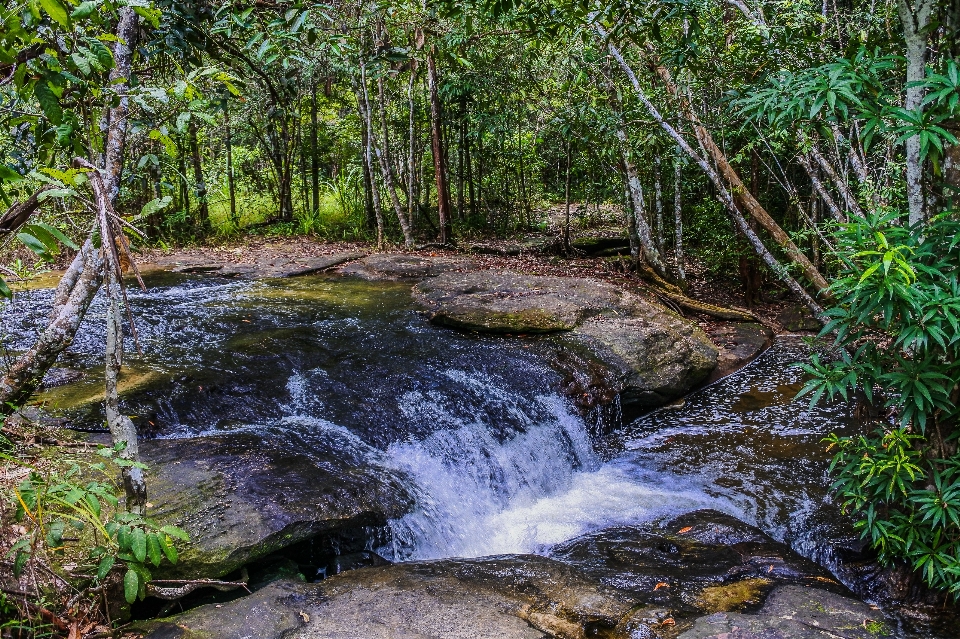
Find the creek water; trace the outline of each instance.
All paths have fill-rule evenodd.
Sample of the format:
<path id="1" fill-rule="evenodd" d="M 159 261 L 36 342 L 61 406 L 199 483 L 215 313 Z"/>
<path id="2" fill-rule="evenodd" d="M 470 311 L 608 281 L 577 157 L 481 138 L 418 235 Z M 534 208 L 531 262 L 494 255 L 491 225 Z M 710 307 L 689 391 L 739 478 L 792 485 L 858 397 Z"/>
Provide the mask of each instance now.
<path id="1" fill-rule="evenodd" d="M 134 416 L 145 437 L 173 438 L 242 431 L 275 438 L 279 432 L 291 446 L 338 448 L 343 454 L 406 477 L 417 504 L 411 513 L 390 523 L 393 541 L 378 551 L 391 560 L 549 551 L 554 544 L 611 525 L 651 522 L 699 508 L 716 508 L 752 524 L 844 577 L 836 549 L 851 539 L 851 528 L 831 502 L 823 437 L 832 432 L 853 432 L 844 405 L 825 403 L 812 408 L 794 398 L 802 378 L 792 364 L 809 356 L 809 348 L 800 338 L 784 337 L 747 368 L 687 397 L 681 404 L 658 410 L 628 424 L 608 424 L 603 436 L 558 393 L 560 377 L 548 364 L 552 338 L 482 337 L 434 327 L 411 304 L 409 285 L 320 276 L 257 282 L 168 275 L 152 278 L 148 292 L 129 291 L 143 355 L 129 354 L 124 410 Z M 95 429 L 102 424 L 97 374 L 43 392 L 48 408 L 65 411 L 77 427 Z M 21 293 L 0 315 L 0 328 L 8 349 L 24 348 L 45 317 L 50 291 Z M 95 373 L 102 357 L 104 307 L 96 300 L 63 366 Z M 69 380 L 69 370 L 52 373 Z"/>

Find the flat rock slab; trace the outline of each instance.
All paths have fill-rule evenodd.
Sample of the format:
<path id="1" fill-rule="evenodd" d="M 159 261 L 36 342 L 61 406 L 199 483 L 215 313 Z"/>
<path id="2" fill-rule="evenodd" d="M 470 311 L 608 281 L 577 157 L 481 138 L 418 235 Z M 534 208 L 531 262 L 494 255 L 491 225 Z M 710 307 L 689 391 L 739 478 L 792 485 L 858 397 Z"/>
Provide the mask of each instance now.
<path id="1" fill-rule="evenodd" d="M 435 277 L 444 273 L 468 270 L 476 268 L 475 262 L 469 258 L 396 254 L 375 254 L 340 269 L 340 274 L 356 276 L 373 281 L 393 281 L 416 280 Z"/>
<path id="2" fill-rule="evenodd" d="M 437 324 L 463 329 L 495 333 L 542 333 L 571 330 L 587 318 L 606 311 L 615 312 L 620 309 L 623 292 L 615 286 L 594 280 L 574 278 L 526 275 L 506 270 L 490 270 L 464 273 L 449 273 L 421 283 L 414 288 L 414 298 L 431 313 L 431 321 Z"/>
<path id="3" fill-rule="evenodd" d="M 296 446 L 271 445 L 253 434 L 234 434 L 214 437 L 146 441 L 141 446 L 142 459 L 149 465 L 150 518 L 179 526 L 189 533 L 192 541 L 186 545 L 177 564 L 164 570 L 164 577 L 215 578 L 226 574 L 245 564 L 316 535 L 338 530 L 380 525 L 407 512 L 413 500 L 389 472 L 342 452 L 313 450 L 310 456 L 296 452 Z"/>
<path id="4" fill-rule="evenodd" d="M 758 614 L 718 613 L 698 619 L 693 627 L 679 635 L 679 639 L 875 639 L 882 636 L 893 636 L 892 627 L 884 622 L 881 614 L 866 604 L 847 597 L 821 590 L 794 585 L 786 585 L 774 591 Z"/>
<path id="5" fill-rule="evenodd" d="M 281 278 L 308 275 L 324 271 L 351 261 L 362 259 L 368 254 L 360 252 L 346 252 L 314 257 L 296 257 L 278 256 L 266 261 L 248 264 L 228 262 L 211 258 L 204 258 L 182 261 L 157 259 L 152 263 L 155 267 L 182 273 L 209 274 L 227 277 L 238 277 L 250 279 Z"/>
<path id="6" fill-rule="evenodd" d="M 174 639 L 183 637 L 236 638 L 371 639 L 419 638 L 468 639 L 538 639 L 552 637 L 579 639 L 590 636 L 630 637 L 624 629 L 637 611 L 627 598 L 585 577 L 569 565 L 539 556 L 525 555 L 467 560 L 448 560 L 359 569 L 313 584 L 291 581 L 278 582 L 245 598 L 217 607 L 207 605 L 166 620 L 142 625 L 150 639 Z"/>

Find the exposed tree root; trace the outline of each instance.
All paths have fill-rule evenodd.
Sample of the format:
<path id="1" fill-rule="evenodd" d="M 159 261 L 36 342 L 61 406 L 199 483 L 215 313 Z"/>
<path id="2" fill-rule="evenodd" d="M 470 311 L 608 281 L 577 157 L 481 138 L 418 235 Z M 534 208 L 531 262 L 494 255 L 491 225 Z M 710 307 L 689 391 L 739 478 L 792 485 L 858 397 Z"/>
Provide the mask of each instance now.
<path id="1" fill-rule="evenodd" d="M 717 306 L 693 299 L 685 295 L 682 289 L 660 277 L 654 270 L 641 264 L 638 270 L 640 277 L 653 286 L 651 291 L 670 306 L 676 306 L 686 310 L 700 313 L 724 320 L 750 322 L 759 322 L 758 318 L 749 312 Z"/>

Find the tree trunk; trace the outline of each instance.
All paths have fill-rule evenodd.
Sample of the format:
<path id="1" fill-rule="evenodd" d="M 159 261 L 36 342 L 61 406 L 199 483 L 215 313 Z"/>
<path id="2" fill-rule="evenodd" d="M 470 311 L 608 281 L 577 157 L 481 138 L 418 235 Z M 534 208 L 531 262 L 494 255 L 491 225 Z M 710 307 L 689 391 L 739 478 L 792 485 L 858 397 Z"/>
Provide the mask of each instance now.
<path id="1" fill-rule="evenodd" d="M 88 307 L 102 283 L 103 264 L 98 251 L 93 247 L 92 233 L 83 245 L 54 293 L 54 302 L 48 325 L 28 351 L 20 356 L 0 382 L 0 414 L 7 414 L 24 403 L 39 386 L 43 377 L 62 352 L 71 345 Z M 118 195 L 124 155 L 128 118 L 127 84 L 132 74 L 132 54 L 136 47 L 138 31 L 138 16 L 130 6 L 121 9 L 117 30 L 118 41 L 114 45 L 115 66 L 109 74 L 110 85 L 122 97 L 108 111 L 103 173 L 104 189 L 111 202 Z"/>
<path id="2" fill-rule="evenodd" d="M 683 253 L 682 232 L 681 183 L 681 169 L 682 169 L 680 157 L 681 149 L 677 147 L 674 162 L 674 203 L 675 233 L 675 257 L 678 273 L 681 280 L 686 280 L 685 274 Z"/>
<path id="3" fill-rule="evenodd" d="M 191 117 L 188 126 L 189 140 L 193 173 L 198 202 L 197 217 L 197 225 L 201 234 L 206 234 L 211 230 L 211 226 L 207 198 L 207 190 L 202 169 L 202 162 L 199 149 L 198 132 L 196 124 L 193 117 Z"/>
<path id="4" fill-rule="evenodd" d="M 226 170 L 228 186 L 230 209 L 231 220 L 236 230 L 240 229 L 240 221 L 237 214 L 234 171 L 232 149 L 232 139 L 229 115 L 229 107 L 227 102 L 225 102 L 224 109 L 225 126 Z"/>
<path id="5" fill-rule="evenodd" d="M 571 252 L 570 225 L 571 221 L 570 216 L 570 201 L 571 147 L 571 142 L 568 138 L 566 148 L 566 156 L 565 187 L 564 191 L 565 197 L 565 213 L 563 233 L 563 248 L 565 256 L 570 256 Z"/>
<path id="6" fill-rule="evenodd" d="M 818 293 L 824 294 L 829 286 L 826 280 L 745 186 L 735 169 L 730 165 L 725 155 L 715 142 L 711 134 L 702 124 L 693 109 L 689 100 L 681 96 L 667 69 L 656 63 L 656 71 L 665 84 L 668 91 L 679 102 L 692 126 L 698 140 L 716 165 L 717 171 L 711 173 L 717 176 L 716 186 L 721 178 L 731 186 L 729 190 L 740 210 L 745 211 L 763 227 L 786 253 L 790 259 L 799 267 Z M 621 66 L 630 77 L 635 89 L 639 91 L 639 82 L 614 45 L 610 43 Z"/>
<path id="7" fill-rule="evenodd" d="M 437 192 L 439 225 L 440 229 L 439 240 L 440 244 L 448 244 L 452 238 L 449 190 L 446 171 L 447 167 L 446 159 L 442 137 L 442 116 L 435 59 L 432 52 L 427 55 L 428 82 L 430 105 L 431 133 L 431 143 Z"/>
<path id="8" fill-rule="evenodd" d="M 383 178 L 393 207 L 403 234 L 405 246 L 411 249 L 414 245 L 414 239 L 410 227 L 409 221 L 397 195 L 396 181 L 389 149 L 388 126 L 386 114 L 385 90 L 382 75 L 377 80 L 379 103 L 380 124 L 383 137 L 383 145 L 378 144 L 375 136 L 370 137 L 378 158 Z M 362 69 L 362 78 L 364 95 L 369 120 L 372 107 L 366 95 L 366 87 L 365 74 Z"/>
<path id="9" fill-rule="evenodd" d="M 374 134 L 372 128 L 370 111 L 365 83 L 365 73 L 362 72 L 362 86 L 356 90 L 358 106 L 366 135 L 364 137 L 364 163 L 370 182 L 370 198 L 375 218 L 377 235 L 377 250 L 382 250 L 384 243 L 384 221 L 379 191 L 375 179 L 375 174 L 373 160 Z"/>
<path id="10" fill-rule="evenodd" d="M 414 212 L 419 200 L 416 157 L 416 130 L 414 89 L 416 77 L 416 64 L 412 63 L 407 93 L 409 118 L 409 143 L 407 169 L 408 173 L 407 178 L 408 182 L 407 195 L 407 209 L 408 221 L 412 234 L 414 227 Z"/>
<path id="11" fill-rule="evenodd" d="M 656 245 L 662 254 L 665 241 L 664 243 L 664 231 L 663 208 L 661 178 L 661 161 L 660 154 L 656 153 L 654 160 L 654 207 L 656 218 Z"/>
<path id="12" fill-rule="evenodd" d="M 312 207 L 314 216 L 319 211 L 320 205 L 319 161 L 318 152 L 318 120 L 316 90 L 316 84 L 312 85 L 311 100 L 311 131 L 310 162 L 312 197 Z"/>
<path id="13" fill-rule="evenodd" d="M 909 111 L 922 109 L 924 90 L 922 86 L 911 86 L 911 83 L 917 83 L 925 79 L 928 31 L 935 0 L 898 0 L 897 4 L 900 17 L 903 24 L 907 63 L 904 108 Z M 924 174 L 920 151 L 921 147 L 919 135 L 913 135 L 905 141 L 907 196 L 909 211 L 909 222 L 911 226 L 924 221 L 926 217 L 926 204 L 923 190 Z"/>

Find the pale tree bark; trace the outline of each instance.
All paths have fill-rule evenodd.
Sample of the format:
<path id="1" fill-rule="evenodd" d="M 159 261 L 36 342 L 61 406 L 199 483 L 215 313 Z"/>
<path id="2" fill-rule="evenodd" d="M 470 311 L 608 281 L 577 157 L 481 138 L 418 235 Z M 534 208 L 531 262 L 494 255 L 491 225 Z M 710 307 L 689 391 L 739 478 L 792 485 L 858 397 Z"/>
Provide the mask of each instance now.
<path id="1" fill-rule="evenodd" d="M 632 207 L 632 216 L 628 216 L 628 233 L 631 239 L 635 236 L 639 246 L 639 257 L 661 277 L 666 277 L 666 270 L 659 251 L 653 240 L 651 229 L 647 219 L 642 186 L 636 166 L 633 161 L 630 142 L 623 119 L 620 97 L 617 88 L 609 76 L 603 75 L 607 87 L 609 99 L 615 119 L 615 132 L 621 157 L 627 189 Z"/>
<path id="2" fill-rule="evenodd" d="M 903 24 L 907 63 L 904 108 L 909 111 L 921 109 L 924 96 L 924 87 L 909 85 L 925 79 L 925 66 L 927 58 L 927 29 L 930 24 L 935 0 L 898 0 L 897 4 L 900 17 Z M 916 135 L 905 140 L 907 196 L 909 211 L 909 222 L 911 226 L 926 220 L 926 205 L 923 189 L 923 165 L 920 152 L 920 137 Z"/>
<path id="3" fill-rule="evenodd" d="M 126 301 L 122 281 L 124 256 L 129 258 L 129 251 L 122 229 L 118 228 L 117 220 L 108 192 L 95 167 L 78 158 L 73 163 L 78 168 L 92 169 L 88 175 L 97 210 L 98 226 L 102 238 L 100 252 L 102 257 L 106 283 L 105 290 L 107 301 L 105 354 L 105 418 L 114 444 L 120 446 L 119 457 L 131 463 L 122 467 L 121 471 L 125 489 L 127 510 L 142 515 L 146 509 L 146 487 L 142 470 L 138 465 L 140 461 L 137 430 L 131 419 L 119 411 L 119 378 L 122 366 L 123 348 L 123 331 L 120 304 L 121 297 Z"/>
<path id="4" fill-rule="evenodd" d="M 717 196 L 723 205 L 735 227 L 740 230 L 773 273 L 785 283 L 804 302 L 819 321 L 826 323 L 827 319 L 820 306 L 789 273 L 785 267 L 773 256 L 747 222 L 733 195 L 719 175 L 709 163 L 695 151 L 678 131 L 665 120 L 644 92 L 631 68 L 626 62 L 619 50 L 612 42 L 608 42 L 605 30 L 597 24 L 596 29 L 600 37 L 601 43 L 605 43 L 610 53 L 617 61 L 628 77 L 638 98 L 650 115 L 667 134 L 703 171 L 713 183 L 717 190 Z"/>
<path id="5" fill-rule="evenodd" d="M 816 145 L 811 145 L 810 154 L 824 172 L 830 179 L 834 186 L 840 194 L 848 211 L 860 219 L 864 219 L 865 215 L 856 198 L 852 192 L 849 183 L 838 174 L 832 163 L 827 160 Z"/>
<path id="6" fill-rule="evenodd" d="M 396 182 L 390 151 L 390 145 L 388 135 L 389 131 L 386 114 L 386 98 L 383 79 L 381 75 L 377 80 L 379 103 L 380 124 L 383 137 L 381 145 L 376 145 L 378 159 L 390 199 L 398 219 L 404 238 L 405 246 L 411 248 L 415 245 L 408 218 L 401 204 L 397 193 Z M 364 82 L 364 92 L 367 86 Z M 370 105 L 368 100 L 368 110 Z M 376 138 L 373 139 L 376 144 Z"/>
<path id="7" fill-rule="evenodd" d="M 418 201 L 417 189 L 416 152 L 416 132 L 415 119 L 416 111 L 415 107 L 414 90 L 417 73 L 416 59 L 411 59 L 411 65 L 410 76 L 408 82 L 407 92 L 409 123 L 408 139 L 409 143 L 407 163 L 407 211 L 408 221 L 412 232 L 414 221 L 414 209 Z"/>
<path id="8" fill-rule="evenodd" d="M 656 153 L 654 159 L 654 204 L 656 220 L 656 244 L 660 251 L 663 252 L 664 242 L 663 204 L 662 197 L 661 174 L 661 161 L 660 154 Z"/>
<path id="9" fill-rule="evenodd" d="M 799 161 L 805 170 L 817 194 L 827 207 L 835 219 L 839 222 L 844 223 L 848 222 L 847 216 L 842 212 L 830 193 L 820 179 L 817 169 L 811 161 L 811 157 L 801 151 L 799 157 Z"/>
<path id="10" fill-rule="evenodd" d="M 92 234 L 84 243 L 56 289 L 47 326 L 30 349 L 19 357 L 0 382 L 0 414 L 7 414 L 27 400 L 39 387 L 43 377 L 62 352 L 72 344 L 86 311 L 103 282 L 103 262 L 99 251 L 93 247 Z M 132 69 L 132 53 L 135 48 L 138 30 L 138 17 L 132 7 L 123 7 L 120 11 L 114 54 L 115 66 L 109 74 L 110 88 L 120 96 L 117 104 L 109 109 L 104 119 L 107 129 L 102 172 L 105 193 L 112 203 L 118 193 L 126 138 L 129 105 L 126 93 Z"/>
<path id="11" fill-rule="evenodd" d="M 363 88 L 356 88 L 358 107 L 365 131 L 363 155 L 365 169 L 369 176 L 370 198 L 376 221 L 377 239 L 376 245 L 378 250 L 382 250 L 384 243 L 384 221 L 378 185 L 376 184 L 373 160 L 374 135 L 371 125 L 371 118 L 369 104 L 366 98 L 365 75 L 362 79 Z"/>

